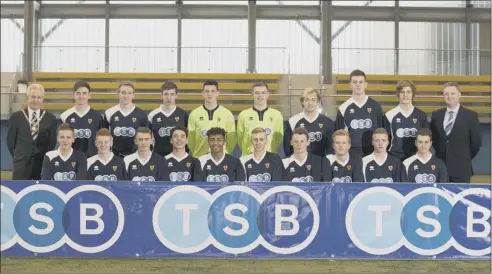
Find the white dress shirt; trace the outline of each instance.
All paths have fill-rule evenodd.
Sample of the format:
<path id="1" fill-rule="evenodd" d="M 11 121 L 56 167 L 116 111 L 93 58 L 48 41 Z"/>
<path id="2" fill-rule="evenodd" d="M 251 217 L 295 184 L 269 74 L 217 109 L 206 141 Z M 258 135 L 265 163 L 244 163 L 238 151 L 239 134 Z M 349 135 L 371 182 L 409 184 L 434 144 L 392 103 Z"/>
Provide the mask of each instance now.
<path id="1" fill-rule="evenodd" d="M 37 118 L 39 123 L 40 115 L 40 109 L 39 109 L 35 111 L 30 108 L 28 108 L 29 122 L 30 124 L 31 122 L 33 113 L 36 112 Z"/>
<path id="2" fill-rule="evenodd" d="M 457 115 L 457 113 L 460 107 L 460 104 L 458 104 L 454 109 L 450 109 L 448 106 L 444 117 L 443 126 L 443 128 L 446 129 L 446 125 L 451 121 L 448 121 L 450 114 L 451 111 L 453 111 L 453 116 L 451 120 L 452 122 L 452 127 L 453 129 L 454 125 Z"/>

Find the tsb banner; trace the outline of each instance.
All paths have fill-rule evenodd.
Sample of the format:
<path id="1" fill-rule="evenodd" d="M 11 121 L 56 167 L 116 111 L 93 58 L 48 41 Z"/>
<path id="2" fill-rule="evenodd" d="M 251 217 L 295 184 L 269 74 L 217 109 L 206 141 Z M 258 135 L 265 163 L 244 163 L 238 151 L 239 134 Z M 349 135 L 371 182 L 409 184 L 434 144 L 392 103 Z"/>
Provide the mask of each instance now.
<path id="1" fill-rule="evenodd" d="M 238 184 L 200 183 L 185 185 L 175 183 L 95 182 L 45 182 L 1 181 L 1 256 L 68 256 L 119 257 L 239 257 L 262 258 L 339 258 L 370 259 L 374 258 L 399 259 L 491 259 L 491 186 L 451 184 L 435 185 L 410 184 L 308 183 L 283 184 L 277 183 L 252 183 Z"/>

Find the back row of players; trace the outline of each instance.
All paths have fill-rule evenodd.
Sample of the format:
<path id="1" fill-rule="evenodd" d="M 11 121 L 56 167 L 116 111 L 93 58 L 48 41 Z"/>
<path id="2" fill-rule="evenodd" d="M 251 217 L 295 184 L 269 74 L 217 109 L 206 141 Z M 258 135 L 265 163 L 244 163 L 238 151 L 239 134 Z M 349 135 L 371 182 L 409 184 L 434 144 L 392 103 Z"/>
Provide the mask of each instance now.
<path id="1" fill-rule="evenodd" d="M 134 154 L 138 147 L 134 141 L 138 127 L 149 127 L 154 136 L 153 151 L 163 156 L 169 155 L 172 151 L 171 130 L 176 127 L 188 127 L 187 150 L 196 159 L 210 152 L 207 132 L 214 127 L 225 129 L 225 152 L 230 154 L 238 143 L 243 157 L 252 152 L 251 131 L 258 126 L 266 130 L 267 139 L 266 150 L 273 153 L 277 152 L 281 144 L 287 157 L 292 156 L 294 150 L 291 141 L 295 129 L 302 128 L 307 129 L 309 142 L 308 151 L 313 154 L 322 157 L 333 153 L 332 135 L 336 130 L 346 129 L 351 139 L 350 153 L 361 158 L 370 155 L 373 151 L 371 132 L 378 128 L 385 128 L 389 134 L 389 153 L 402 161 L 416 154 L 415 138 L 417 130 L 428 127 L 427 115 L 412 104 L 416 89 L 410 81 L 401 81 L 396 89 L 401 104 L 384 114 L 381 105 L 364 93 L 367 86 L 365 73 L 357 69 L 350 74 L 350 84 L 353 96 L 339 107 L 335 123 L 317 110 L 322 98 L 316 89 L 305 90 L 299 99 L 304 111 L 290 118 L 284 130 L 283 116 L 279 111 L 268 107 L 268 97 L 270 93 L 267 84 L 261 83 L 253 85 L 252 91 L 254 106 L 239 113 L 237 127 L 232 113 L 224 107 L 218 104 L 219 88 L 217 81 L 206 81 L 203 85 L 204 104 L 191 112 L 189 116 L 184 110 L 176 106 L 178 95 L 178 88 L 173 82 L 166 82 L 161 88 L 163 104 L 148 115 L 134 104 L 135 92 L 132 82 L 122 82 L 118 88 L 119 104 L 105 111 L 103 116 L 89 106 L 90 88 L 88 82 L 80 81 L 74 85 L 74 96 L 76 105 L 61 115 L 62 122 L 71 124 L 75 131 L 74 149 L 85 152 L 88 157 L 95 155 L 97 150 L 95 146 L 95 132 L 101 128 L 108 128 L 113 138 L 112 152 L 117 155 L 123 157 Z"/>

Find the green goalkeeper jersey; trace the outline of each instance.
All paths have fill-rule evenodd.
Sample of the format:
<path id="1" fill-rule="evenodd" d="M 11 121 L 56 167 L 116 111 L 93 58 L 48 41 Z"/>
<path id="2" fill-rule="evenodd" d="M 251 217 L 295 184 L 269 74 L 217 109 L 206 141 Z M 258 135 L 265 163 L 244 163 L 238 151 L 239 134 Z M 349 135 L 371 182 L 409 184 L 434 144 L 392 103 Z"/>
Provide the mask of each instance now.
<path id="1" fill-rule="evenodd" d="M 209 152 L 210 150 L 208 143 L 207 133 L 210 128 L 217 127 L 223 128 L 227 132 L 225 145 L 226 153 L 231 154 L 237 144 L 236 135 L 235 119 L 231 111 L 220 105 L 218 105 L 214 110 L 208 110 L 202 105 L 191 112 L 189 117 L 188 126 L 189 135 L 188 140 L 188 147 L 194 158 L 197 158 Z"/>
<path id="2" fill-rule="evenodd" d="M 252 152 L 251 133 L 255 127 L 260 127 L 264 128 L 267 134 L 268 140 L 266 147 L 267 151 L 274 153 L 276 153 L 283 140 L 284 129 L 283 128 L 283 116 L 278 110 L 270 108 L 260 111 L 252 107 L 241 112 L 238 117 L 238 123 L 237 130 L 238 142 L 243 156 Z"/>

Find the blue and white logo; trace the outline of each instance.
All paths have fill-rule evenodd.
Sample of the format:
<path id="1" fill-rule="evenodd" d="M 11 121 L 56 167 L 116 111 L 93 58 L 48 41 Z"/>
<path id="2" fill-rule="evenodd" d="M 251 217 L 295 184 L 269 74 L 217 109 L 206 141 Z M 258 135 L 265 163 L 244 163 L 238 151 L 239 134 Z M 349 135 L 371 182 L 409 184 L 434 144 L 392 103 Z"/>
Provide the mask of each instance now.
<path id="1" fill-rule="evenodd" d="M 1 252 L 17 243 L 25 249 L 33 252 L 44 253 L 53 251 L 66 244 L 75 250 L 84 253 L 96 253 L 106 250 L 116 242 L 122 233 L 124 225 L 124 212 L 121 203 L 113 193 L 104 187 L 95 185 L 83 185 L 75 188 L 65 194 L 61 190 L 49 185 L 38 184 L 27 187 L 17 194 L 5 186 L 1 186 Z M 111 202 L 114 206 L 114 210 L 104 210 L 101 205 L 106 205 Z"/>
<path id="2" fill-rule="evenodd" d="M 420 255 L 429 256 L 440 254 L 452 247 L 466 255 L 475 256 L 483 256 L 491 253 L 490 240 L 491 233 L 490 218 L 490 190 L 479 188 L 467 189 L 458 194 L 454 194 L 438 188 L 426 187 L 416 189 L 404 196 L 395 190 L 387 187 L 372 187 L 361 192 L 352 200 L 347 210 L 346 219 L 346 229 L 350 238 L 357 247 L 370 254 L 377 255 L 385 255 L 396 251 L 404 246 L 413 252 Z"/>
<path id="3" fill-rule="evenodd" d="M 251 251 L 260 245 L 273 253 L 282 254 L 291 254 L 301 251 L 311 243 L 317 234 L 320 223 L 320 215 L 315 202 L 310 195 L 300 189 L 290 186 L 281 186 L 272 188 L 266 191 L 261 195 L 250 188 L 243 186 L 230 186 L 222 188 L 211 195 L 206 191 L 196 186 L 178 186 L 168 191 L 158 200 L 153 213 L 153 227 L 156 235 L 163 245 L 175 252 L 189 254 L 199 252 L 211 245 L 226 253 L 233 254 L 241 254 Z"/>

